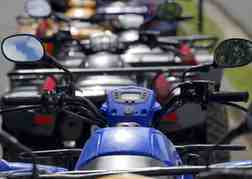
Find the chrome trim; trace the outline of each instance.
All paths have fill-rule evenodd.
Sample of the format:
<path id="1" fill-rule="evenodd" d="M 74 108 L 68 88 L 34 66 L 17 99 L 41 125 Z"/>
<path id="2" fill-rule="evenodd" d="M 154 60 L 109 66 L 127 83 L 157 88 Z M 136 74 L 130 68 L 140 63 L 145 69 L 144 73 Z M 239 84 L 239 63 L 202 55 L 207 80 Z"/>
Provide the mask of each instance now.
<path id="1" fill-rule="evenodd" d="M 79 79 L 76 84 L 78 85 L 76 86 L 83 87 L 97 86 L 101 85 L 101 86 L 105 85 L 109 86 L 114 85 L 134 85 L 135 83 L 128 77 L 119 76 L 105 75 L 94 75 L 96 76 L 91 76 L 80 78 Z"/>
<path id="2" fill-rule="evenodd" d="M 165 167 L 166 165 L 161 162 L 150 157 L 143 156 L 123 155 L 115 155 L 111 156 L 105 156 L 97 158 L 88 163 L 82 170 L 123 170 L 139 168 L 154 167 Z M 175 177 L 173 176 L 165 176 L 163 177 L 156 177 L 154 178 L 163 179 L 175 179 Z"/>
<path id="3" fill-rule="evenodd" d="M 108 156 L 105 156 L 99 157 L 93 160 L 83 167 L 83 169 L 94 170 L 117 170 L 132 169 L 137 168 L 152 167 L 156 166 L 157 167 L 163 167 L 166 165 L 165 164 L 161 162 L 150 157 L 144 156 L 124 155 L 112 155 Z"/>
<path id="4" fill-rule="evenodd" d="M 106 52 L 100 52 L 93 55 L 90 55 L 84 63 L 84 67 L 87 68 L 108 68 L 119 67 L 123 67 L 124 65 L 122 60 L 120 56 L 121 55 L 117 55 Z"/>

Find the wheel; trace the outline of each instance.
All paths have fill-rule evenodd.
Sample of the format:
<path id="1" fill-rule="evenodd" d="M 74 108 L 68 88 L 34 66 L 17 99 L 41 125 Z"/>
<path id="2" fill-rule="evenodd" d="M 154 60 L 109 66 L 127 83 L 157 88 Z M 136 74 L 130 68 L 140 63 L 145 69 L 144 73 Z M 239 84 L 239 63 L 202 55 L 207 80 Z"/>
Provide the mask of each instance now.
<path id="1" fill-rule="evenodd" d="M 252 114 L 252 101 L 249 105 L 248 110 L 249 113 Z"/>
<path id="2" fill-rule="evenodd" d="M 206 143 L 210 144 L 214 144 L 222 138 L 228 131 L 228 117 L 226 108 L 222 105 L 218 104 L 209 104 L 208 106 L 206 120 Z M 226 162 L 230 160 L 230 152 L 228 151 L 216 151 L 214 154 L 214 158 L 212 158 L 210 162 L 213 163 Z"/>

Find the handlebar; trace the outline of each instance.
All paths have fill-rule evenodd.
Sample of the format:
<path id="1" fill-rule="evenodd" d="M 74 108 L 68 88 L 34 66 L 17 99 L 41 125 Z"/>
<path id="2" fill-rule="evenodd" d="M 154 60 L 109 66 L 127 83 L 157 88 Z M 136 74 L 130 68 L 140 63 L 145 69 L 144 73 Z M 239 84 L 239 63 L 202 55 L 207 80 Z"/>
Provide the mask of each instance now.
<path id="1" fill-rule="evenodd" d="M 2 97 L 2 103 L 5 105 L 16 105 L 14 106 L 23 105 L 34 105 L 41 104 L 42 100 L 42 99 L 41 95 L 25 96 L 22 97 L 18 96 L 19 97 L 15 96 L 6 95 Z"/>
<path id="2" fill-rule="evenodd" d="M 192 16 L 183 16 L 175 19 L 177 20 L 175 21 L 184 21 L 193 20 L 195 18 Z"/>
<path id="3" fill-rule="evenodd" d="M 247 102 L 249 98 L 249 93 L 247 92 L 217 92 L 210 94 L 208 97 L 209 101 L 214 102 Z"/>
<path id="4" fill-rule="evenodd" d="M 158 41 L 164 43 L 176 42 L 177 44 L 181 44 L 179 43 L 184 42 L 190 44 L 190 47 L 198 49 L 210 49 L 214 47 L 218 41 L 219 40 L 218 37 L 214 36 L 200 35 L 193 35 L 191 36 L 183 36 L 165 37 L 158 37 Z M 198 44 L 201 43 L 203 44 Z"/>
<path id="5" fill-rule="evenodd" d="M 49 37 L 39 37 L 40 40 L 45 43 L 48 42 L 52 42 L 56 40 L 59 41 L 71 41 L 76 40 L 78 39 L 74 39 L 72 36 L 70 31 L 63 31 L 61 30 L 51 36 Z"/>
<path id="6" fill-rule="evenodd" d="M 163 108 L 164 112 L 165 111 L 172 108 L 172 112 L 176 110 L 185 104 L 191 102 L 198 104 L 200 104 L 202 108 L 202 110 L 206 110 L 208 103 L 212 103 L 229 104 L 227 105 L 234 104 L 231 102 L 247 102 L 249 98 L 249 93 L 247 92 L 219 92 L 218 89 L 219 89 L 214 82 L 207 81 L 201 80 L 194 80 L 196 81 L 191 81 L 182 83 L 177 86 L 170 91 L 168 100 L 164 103 Z M 181 93 L 173 95 L 174 90 L 179 88 Z"/>
<path id="7" fill-rule="evenodd" d="M 97 108 L 89 99 L 77 97 L 77 96 L 73 97 L 53 95 L 38 95 L 21 97 L 13 96 L 9 96 L 5 95 L 7 96 L 2 97 L 2 104 L 8 106 L 26 106 L 21 108 L 17 107 L 9 109 L 8 108 L 3 109 L 0 113 L 5 112 L 10 112 L 37 108 L 43 106 L 47 109 L 52 110 L 56 110 L 56 111 L 60 110 L 68 115 L 69 115 L 75 118 L 80 119 L 92 125 L 97 125 L 101 127 L 105 126 L 106 124 L 104 117 L 99 111 Z M 77 114 L 67 109 L 70 106 L 78 106 L 78 108 L 82 113 L 82 115 Z"/>
<path id="8" fill-rule="evenodd" d="M 2 103 L 5 105 L 17 105 L 15 106 L 24 105 L 33 105 L 42 104 L 43 102 L 43 96 L 39 94 L 35 95 L 25 96 L 18 96 L 6 95 L 2 97 Z M 77 102 L 81 102 L 84 101 L 79 98 L 64 97 L 63 101 L 70 104 L 72 103 Z M 48 98 L 47 100 L 45 96 L 44 100 L 45 102 L 53 104 L 57 104 L 57 101 L 51 101 L 50 103 Z"/>
<path id="9" fill-rule="evenodd" d="M 179 95 L 175 95 L 167 102 L 165 106 L 169 108 L 175 106 L 176 108 L 182 106 L 180 105 L 174 105 L 180 101 L 180 104 L 184 104 L 188 102 L 193 102 L 201 104 L 203 107 L 210 102 L 224 103 L 231 102 L 247 102 L 249 97 L 249 93 L 245 92 L 211 92 L 210 87 L 212 88 L 214 84 L 208 81 L 202 81 L 198 81 L 190 82 L 185 82 L 173 89 L 181 88 L 181 92 Z M 31 96 L 24 96 L 6 95 L 2 97 L 2 104 L 5 105 L 22 106 L 35 105 L 52 106 L 50 105 L 62 107 L 62 104 L 71 106 L 80 106 L 84 107 L 85 111 L 84 113 L 89 113 L 88 117 L 95 119 L 103 119 L 100 121 L 102 124 L 104 117 L 100 113 L 96 106 L 90 101 L 86 98 L 79 97 L 75 96 L 73 97 L 66 95 L 61 96 L 57 95 L 48 95 L 50 96 L 44 95 L 35 94 Z"/>
<path id="10" fill-rule="evenodd" d="M 51 35 L 53 36 L 45 37 L 39 37 L 39 40 L 44 43 L 46 43 L 51 42 L 55 40 L 55 35 Z"/>

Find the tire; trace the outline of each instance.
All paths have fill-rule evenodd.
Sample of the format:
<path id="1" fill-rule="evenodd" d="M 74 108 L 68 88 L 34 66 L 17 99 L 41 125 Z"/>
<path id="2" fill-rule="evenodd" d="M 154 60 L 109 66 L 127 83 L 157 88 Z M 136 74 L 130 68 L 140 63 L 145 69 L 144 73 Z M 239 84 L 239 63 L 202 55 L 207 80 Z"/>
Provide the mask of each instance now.
<path id="1" fill-rule="evenodd" d="M 249 105 L 248 110 L 249 114 L 252 114 L 252 101 Z"/>
<path id="2" fill-rule="evenodd" d="M 206 143 L 210 144 L 214 144 L 222 138 L 228 131 L 228 117 L 226 108 L 222 105 L 218 104 L 209 104 L 208 106 L 206 120 Z M 215 152 L 214 153 L 214 157 L 212 158 L 210 162 L 213 163 L 215 163 L 226 162 L 230 160 L 230 152 L 228 151 L 217 151 Z"/>

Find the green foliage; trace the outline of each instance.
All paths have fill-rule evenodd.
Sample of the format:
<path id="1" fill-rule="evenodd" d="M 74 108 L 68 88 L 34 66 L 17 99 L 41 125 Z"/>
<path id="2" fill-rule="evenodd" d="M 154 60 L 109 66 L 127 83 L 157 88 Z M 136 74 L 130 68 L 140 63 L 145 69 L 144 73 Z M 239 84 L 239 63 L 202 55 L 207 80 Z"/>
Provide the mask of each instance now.
<path id="1" fill-rule="evenodd" d="M 251 65 L 248 65 L 248 66 L 237 68 L 225 70 L 225 75 L 228 79 L 235 89 L 242 91 L 249 91 L 250 95 L 250 101 L 252 101 L 252 85 L 251 81 L 252 67 Z"/>
<path id="2" fill-rule="evenodd" d="M 183 27 L 180 31 L 180 33 L 184 34 L 189 32 L 192 34 L 197 34 L 198 32 L 197 23 L 198 25 L 198 15 L 197 0 L 185 1 L 187 0 L 177 0 L 177 2 L 181 4 L 183 8 L 184 12 L 183 15 L 186 16 L 192 16 L 195 18 L 192 20 L 184 23 L 185 25 L 189 30 L 183 30 Z M 203 34 L 209 35 L 213 35 L 217 36 L 221 39 L 223 39 L 224 36 L 222 30 L 208 17 L 207 17 L 205 13 L 204 20 L 204 30 Z"/>

